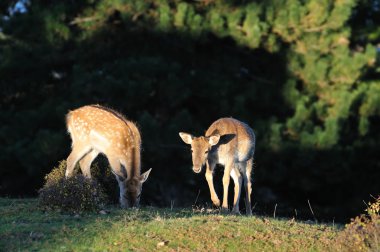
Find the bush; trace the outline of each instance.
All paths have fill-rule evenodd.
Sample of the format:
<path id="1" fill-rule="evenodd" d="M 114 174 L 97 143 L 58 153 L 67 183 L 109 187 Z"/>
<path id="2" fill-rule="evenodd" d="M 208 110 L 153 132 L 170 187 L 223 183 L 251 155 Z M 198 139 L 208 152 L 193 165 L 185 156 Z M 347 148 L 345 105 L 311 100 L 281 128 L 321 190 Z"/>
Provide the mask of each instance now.
<path id="1" fill-rule="evenodd" d="M 101 156 L 96 159 L 96 161 L 92 163 L 91 168 L 91 172 L 92 178 L 96 179 L 96 180 L 101 186 L 101 187 L 106 195 L 109 203 L 119 204 L 119 187 L 114 174 L 113 175 L 112 170 L 109 165 L 108 160 L 103 156 Z"/>
<path id="2" fill-rule="evenodd" d="M 352 220 L 341 233 L 338 237 L 337 240 L 339 251 L 380 251 L 380 195 L 374 203 L 369 203 L 369 208 L 365 211 L 369 214 L 365 215 L 361 215 Z"/>
<path id="3" fill-rule="evenodd" d="M 65 178 L 66 161 L 61 161 L 58 166 L 53 169 L 45 178 L 45 185 L 39 191 L 39 206 L 45 210 L 58 210 L 66 212 L 71 212 L 96 211 L 103 207 L 107 201 L 106 196 L 101 186 L 96 179 L 89 179 L 80 174 L 77 174 L 69 178 Z"/>

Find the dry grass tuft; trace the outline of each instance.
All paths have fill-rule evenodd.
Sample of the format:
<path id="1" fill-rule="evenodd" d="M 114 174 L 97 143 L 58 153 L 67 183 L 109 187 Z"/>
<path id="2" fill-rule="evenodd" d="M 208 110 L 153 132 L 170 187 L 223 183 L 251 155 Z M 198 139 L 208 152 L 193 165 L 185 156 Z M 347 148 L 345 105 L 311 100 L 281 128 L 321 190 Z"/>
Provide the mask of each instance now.
<path id="1" fill-rule="evenodd" d="M 365 211 L 368 213 L 359 216 L 352 220 L 340 234 L 337 238 L 337 246 L 340 251 L 363 251 L 376 252 L 380 251 L 380 195 L 373 203 L 369 203 L 369 208 Z"/>

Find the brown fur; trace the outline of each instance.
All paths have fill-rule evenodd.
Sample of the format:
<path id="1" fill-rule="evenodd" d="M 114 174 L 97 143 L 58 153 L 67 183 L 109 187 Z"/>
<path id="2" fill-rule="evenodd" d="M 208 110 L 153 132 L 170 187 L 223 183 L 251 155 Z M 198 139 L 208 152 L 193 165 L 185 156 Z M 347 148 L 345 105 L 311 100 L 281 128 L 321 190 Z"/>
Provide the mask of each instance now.
<path id="1" fill-rule="evenodd" d="M 213 123 L 206 132 L 205 136 L 195 137 L 187 133 L 180 132 L 180 135 L 184 142 L 191 145 L 192 149 L 192 154 L 193 168 L 194 172 L 199 173 L 203 165 L 206 164 L 206 172 L 205 176 L 209 186 L 212 200 L 215 206 L 220 206 L 220 201 L 215 191 L 213 183 L 213 172 L 216 164 L 224 165 L 223 187 L 224 189 L 222 206 L 224 210 L 228 210 L 228 187 L 230 180 L 230 176 L 234 179 L 235 189 L 233 213 L 239 213 L 239 205 L 242 183 L 244 181 L 246 196 L 246 211 L 247 215 L 251 215 L 251 193 L 252 189 L 251 182 L 251 176 L 255 146 L 255 135 L 253 131 L 248 125 L 233 118 L 222 118 Z"/>
<path id="2" fill-rule="evenodd" d="M 66 125 L 72 139 L 72 151 L 67 160 L 67 164 L 66 177 L 71 176 L 76 163 L 79 161 L 82 172 L 85 176 L 91 177 L 90 167 L 92 162 L 99 153 L 103 153 L 108 159 L 113 172 L 119 184 L 120 192 L 120 202 L 122 207 L 135 206 L 139 205 L 139 196 L 141 193 L 142 184 L 147 178 L 151 169 L 140 176 L 141 162 L 141 138 L 140 133 L 136 125 L 114 110 L 98 105 L 89 105 L 77 109 L 68 113 L 66 117 Z"/>

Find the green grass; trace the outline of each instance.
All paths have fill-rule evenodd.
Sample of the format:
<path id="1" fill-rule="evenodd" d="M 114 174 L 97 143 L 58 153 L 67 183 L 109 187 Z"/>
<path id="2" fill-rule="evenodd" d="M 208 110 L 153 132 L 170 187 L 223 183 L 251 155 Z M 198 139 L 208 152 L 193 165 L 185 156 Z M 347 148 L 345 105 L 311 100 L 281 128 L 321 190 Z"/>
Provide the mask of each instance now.
<path id="1" fill-rule="evenodd" d="M 142 208 L 138 210 L 124 210 L 110 207 L 108 215 L 96 213 L 77 216 L 52 212 L 43 212 L 39 210 L 35 199 L 12 199 L 0 198 L 0 251 L 153 251 L 158 249 L 162 251 L 302 251 L 332 251 L 333 241 L 340 229 L 329 225 L 310 224 L 286 219 L 276 219 L 260 217 L 252 217 L 199 213 L 194 213 L 192 209 L 178 209 Z"/>

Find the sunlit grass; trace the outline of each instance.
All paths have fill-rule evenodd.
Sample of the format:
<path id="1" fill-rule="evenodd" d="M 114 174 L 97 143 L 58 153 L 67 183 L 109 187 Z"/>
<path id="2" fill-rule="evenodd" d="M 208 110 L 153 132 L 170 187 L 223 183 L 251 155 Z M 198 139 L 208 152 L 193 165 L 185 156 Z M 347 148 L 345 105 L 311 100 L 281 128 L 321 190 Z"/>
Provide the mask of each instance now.
<path id="1" fill-rule="evenodd" d="M 152 251 L 158 249 L 166 251 L 306 251 L 320 251 L 333 250 L 331 246 L 339 230 L 338 228 L 328 225 L 309 224 L 292 220 L 267 218 L 198 213 L 194 213 L 192 209 L 176 209 L 142 208 L 138 210 L 124 210 L 117 208 L 110 208 L 107 214 L 94 213 L 78 216 L 53 212 L 43 212 L 37 208 L 37 201 L 33 199 L 2 199 L 0 201 L 0 251 L 124 251 L 128 250 L 139 251 Z"/>

